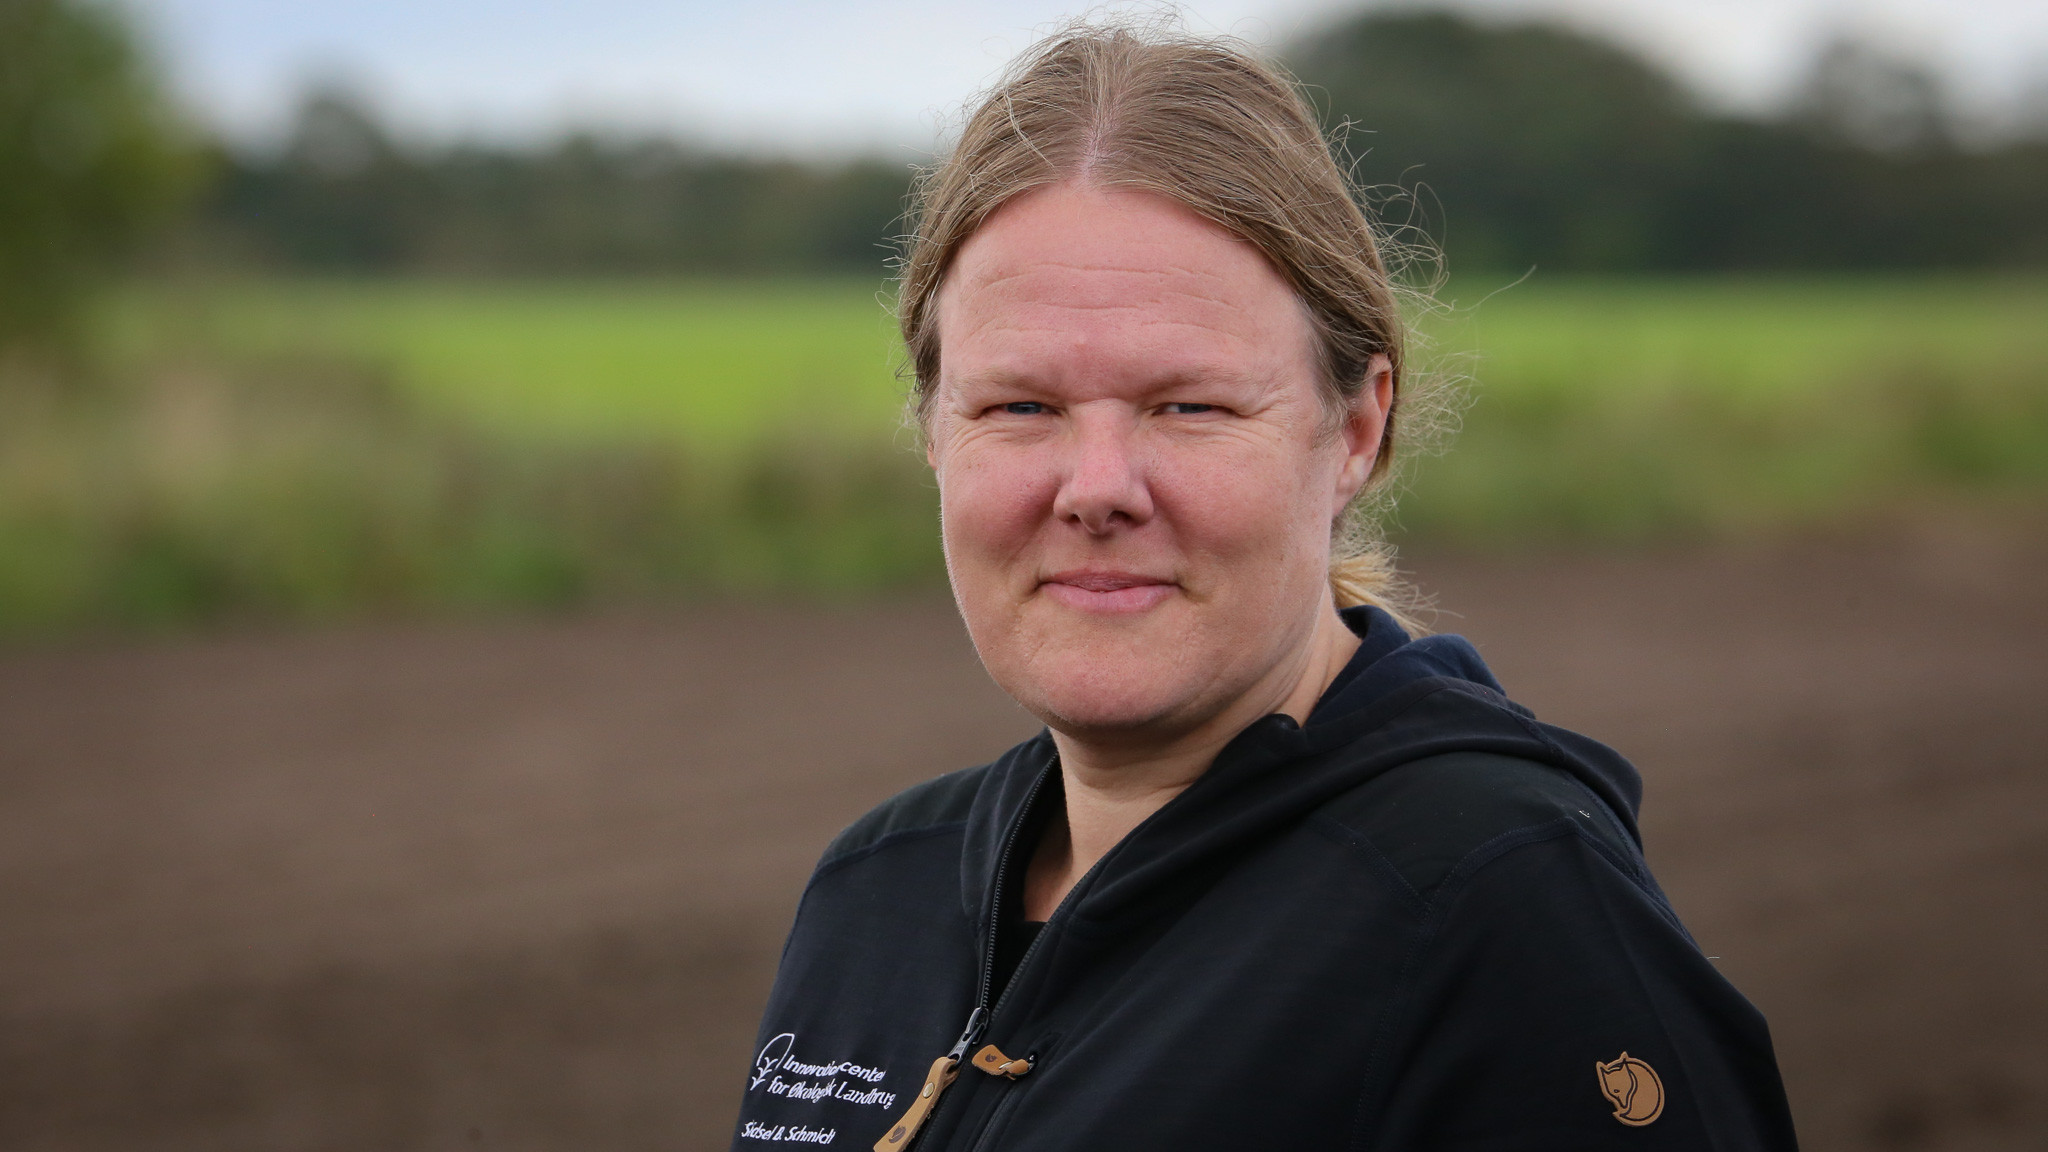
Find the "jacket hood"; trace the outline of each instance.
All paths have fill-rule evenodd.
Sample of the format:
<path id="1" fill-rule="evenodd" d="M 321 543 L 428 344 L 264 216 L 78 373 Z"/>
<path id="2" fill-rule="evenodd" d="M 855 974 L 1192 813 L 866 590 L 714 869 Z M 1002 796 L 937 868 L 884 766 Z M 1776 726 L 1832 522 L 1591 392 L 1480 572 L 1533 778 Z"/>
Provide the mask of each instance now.
<path id="1" fill-rule="evenodd" d="M 1387 613 L 1368 606 L 1345 610 L 1342 616 L 1361 640 L 1360 648 L 1301 726 L 1286 715 L 1272 714 L 1250 725 L 1226 746 L 1206 773 L 1132 832 L 1079 881 L 1067 899 L 1075 929 L 1105 928 L 1145 914 L 1192 879 L 1306 817 L 1313 810 L 1384 772 L 1418 759 L 1454 752 L 1488 752 L 1533 760 L 1569 772 L 1602 799 L 1630 838 L 1641 844 L 1636 824 L 1641 778 L 1619 754 L 1593 740 L 1537 721 L 1529 710 L 1509 700 L 1475 648 L 1456 634 L 1411 639 Z M 1060 787 L 1057 754 L 1049 733 L 1043 732 L 994 763 L 970 811 L 962 862 L 963 895 L 973 922 L 985 934 L 995 910 L 993 892 L 1006 846 L 1030 807 L 1058 802 Z"/>

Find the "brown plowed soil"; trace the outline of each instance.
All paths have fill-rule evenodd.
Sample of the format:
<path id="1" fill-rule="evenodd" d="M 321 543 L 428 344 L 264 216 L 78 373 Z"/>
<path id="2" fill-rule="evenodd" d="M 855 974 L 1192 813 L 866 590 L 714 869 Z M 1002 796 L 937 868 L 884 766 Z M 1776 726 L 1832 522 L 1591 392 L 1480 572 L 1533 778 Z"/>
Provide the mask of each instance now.
<path id="1" fill-rule="evenodd" d="M 723 1146 L 778 945 L 810 862 L 836 828 L 906 783 L 987 757 L 1036 728 L 982 676 L 947 603 L 933 600 L 835 610 L 750 608 L 28 650 L 0 656 L 0 1146 L 21 1152 L 165 1149 L 705 1149 Z M 1770 1018 L 1808 1147 L 2021 1149 L 2048 1145 L 2048 533 L 1956 530 L 1887 540 L 1639 556 L 1423 562 L 1420 577 L 1518 695 L 1546 717 L 1613 742 L 1645 770 L 1650 859 L 1698 939 Z"/>

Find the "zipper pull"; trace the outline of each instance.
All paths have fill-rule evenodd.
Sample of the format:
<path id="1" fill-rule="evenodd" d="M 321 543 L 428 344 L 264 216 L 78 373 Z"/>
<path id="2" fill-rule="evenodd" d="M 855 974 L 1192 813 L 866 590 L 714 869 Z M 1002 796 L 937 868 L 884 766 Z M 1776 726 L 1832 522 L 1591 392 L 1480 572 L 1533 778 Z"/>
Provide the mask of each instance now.
<path id="1" fill-rule="evenodd" d="M 934 1061 L 917 1096 L 908 1111 L 874 1146 L 875 1152 L 894 1152 L 905 1147 L 921 1128 L 943 1092 L 957 1077 L 958 1059 L 948 1054 Z"/>
<path id="2" fill-rule="evenodd" d="M 1031 1055 L 1017 1059 L 1008 1058 L 995 1044 L 989 1044 L 976 1053 L 972 1061 L 974 1066 L 991 1075 L 1002 1075 L 1014 1080 L 1030 1072 L 1036 1064 Z"/>
<path id="3" fill-rule="evenodd" d="M 897 1152 L 909 1145 L 935 1108 L 941 1095 L 957 1078 L 959 1066 L 967 1050 L 980 1036 L 986 1025 L 988 1013 L 985 1008 L 977 1007 L 970 1016 L 967 1026 L 951 1051 L 933 1062 L 917 1095 L 904 1115 L 874 1146 L 875 1152 Z"/>

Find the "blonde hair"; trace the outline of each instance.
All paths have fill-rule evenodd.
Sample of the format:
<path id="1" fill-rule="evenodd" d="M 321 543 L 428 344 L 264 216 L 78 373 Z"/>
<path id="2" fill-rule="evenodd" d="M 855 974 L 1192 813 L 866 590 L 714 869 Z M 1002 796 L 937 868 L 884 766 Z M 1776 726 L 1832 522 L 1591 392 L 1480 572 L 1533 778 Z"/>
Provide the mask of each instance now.
<path id="1" fill-rule="evenodd" d="M 1377 526 L 1393 479 L 1397 430 L 1402 428 L 1406 332 L 1377 238 L 1318 127 L 1316 116 L 1286 76 L 1236 43 L 1192 36 L 1169 28 L 1079 23 L 1057 32 L 1026 52 L 969 116 L 951 153 L 920 177 L 915 193 L 915 229 L 900 270 L 898 321 L 915 377 L 911 404 L 923 425 L 938 378 L 940 353 L 934 302 L 952 258 L 972 234 L 1003 205 L 1031 189 L 1072 181 L 1100 188 L 1136 190 L 1168 197 L 1257 246 L 1305 304 L 1316 334 L 1326 402 L 1336 425 L 1359 395 L 1375 356 L 1386 356 L 1393 369 L 1394 395 L 1370 477 L 1334 527 L 1330 584 L 1339 608 L 1369 603 L 1388 611 L 1414 633 L 1417 596 L 1399 577 Z"/>

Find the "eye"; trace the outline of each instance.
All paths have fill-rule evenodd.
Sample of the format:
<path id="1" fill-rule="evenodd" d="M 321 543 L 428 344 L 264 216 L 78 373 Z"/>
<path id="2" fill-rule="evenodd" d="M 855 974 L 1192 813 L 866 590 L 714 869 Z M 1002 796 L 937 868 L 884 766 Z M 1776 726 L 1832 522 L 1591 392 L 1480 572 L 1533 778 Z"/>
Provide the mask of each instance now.
<path id="1" fill-rule="evenodd" d="M 1030 401 L 1008 402 L 1001 406 L 1001 410 L 1008 414 L 1026 416 L 1042 414 L 1046 411 L 1046 407 L 1043 403 Z"/>
<path id="2" fill-rule="evenodd" d="M 1167 414 L 1180 415 L 1199 414 L 1214 411 L 1216 406 L 1211 404 L 1190 402 L 1171 402 L 1163 405 L 1163 409 Z"/>

